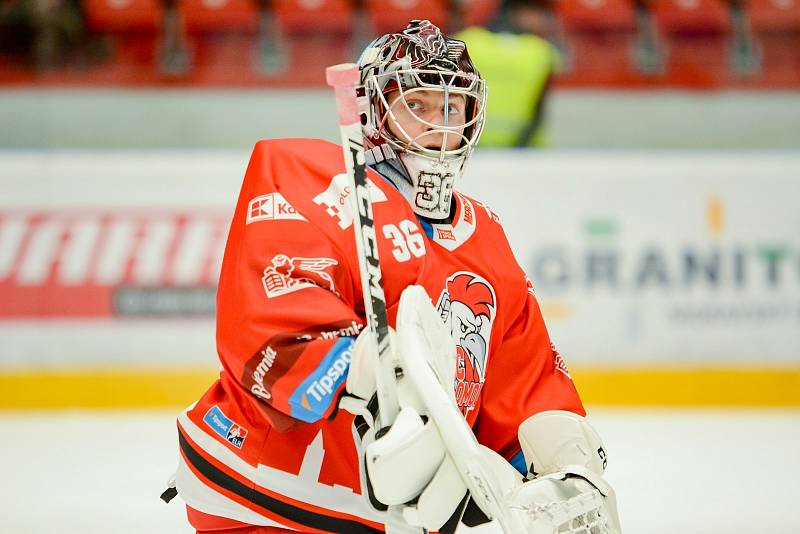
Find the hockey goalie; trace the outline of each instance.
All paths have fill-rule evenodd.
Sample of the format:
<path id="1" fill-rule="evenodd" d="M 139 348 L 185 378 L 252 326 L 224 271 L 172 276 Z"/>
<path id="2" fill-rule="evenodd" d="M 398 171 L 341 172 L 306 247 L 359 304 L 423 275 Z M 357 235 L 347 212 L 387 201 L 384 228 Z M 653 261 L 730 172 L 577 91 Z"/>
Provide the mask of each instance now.
<path id="1" fill-rule="evenodd" d="M 366 295 L 359 266 L 365 252 L 352 236 L 359 227 L 340 145 L 303 138 L 257 142 L 245 175 L 226 245 L 217 296 L 217 349 L 221 364 L 220 375 L 201 398 L 178 417 L 180 460 L 174 483 L 164 495 L 166 501 L 178 494 L 186 503 L 188 519 L 195 531 L 235 534 L 291 532 L 315 533 L 442 532 L 566 533 L 613 534 L 620 532 L 614 494 L 603 477 L 607 456 L 602 442 L 589 423 L 566 366 L 550 341 L 531 283 L 516 262 L 495 211 L 459 191 L 458 182 L 481 134 L 486 98 L 484 83 L 461 41 L 448 38 L 428 21 L 412 21 L 405 30 L 379 37 L 368 46 L 358 62 L 358 101 L 372 211 L 374 255 L 380 258 L 380 294 Z M 390 421 L 380 412 L 377 349 L 365 311 L 377 296 L 385 303 L 398 411 Z"/>

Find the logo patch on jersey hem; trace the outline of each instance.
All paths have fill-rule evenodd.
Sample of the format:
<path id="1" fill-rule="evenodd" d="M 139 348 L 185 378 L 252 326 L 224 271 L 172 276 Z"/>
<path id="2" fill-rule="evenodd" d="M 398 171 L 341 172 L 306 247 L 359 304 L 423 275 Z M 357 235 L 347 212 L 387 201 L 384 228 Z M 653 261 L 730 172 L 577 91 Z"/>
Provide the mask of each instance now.
<path id="1" fill-rule="evenodd" d="M 237 448 L 241 449 L 249 431 L 229 418 L 214 404 L 203 417 L 203 421 L 216 433 Z"/>

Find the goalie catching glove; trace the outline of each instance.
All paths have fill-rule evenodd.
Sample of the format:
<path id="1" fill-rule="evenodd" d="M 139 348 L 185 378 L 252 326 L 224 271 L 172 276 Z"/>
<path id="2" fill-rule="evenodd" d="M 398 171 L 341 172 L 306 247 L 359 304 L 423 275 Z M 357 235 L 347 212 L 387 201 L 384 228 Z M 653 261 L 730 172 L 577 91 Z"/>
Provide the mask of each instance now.
<path id="1" fill-rule="evenodd" d="M 541 525 L 551 525 L 555 529 L 562 525 L 556 512 L 572 499 L 577 500 L 571 506 L 585 506 L 587 514 L 582 520 L 584 525 L 594 525 L 592 533 L 612 534 L 621 533 L 614 491 L 602 476 L 605 459 L 604 449 L 597 435 L 584 418 L 570 412 L 550 411 L 532 416 L 520 426 L 519 436 L 527 463 L 539 472 L 527 482 L 505 459 L 486 447 L 481 447 L 484 461 L 494 473 L 506 498 L 506 505 L 521 516 L 520 523 L 528 526 L 530 533 L 548 532 Z M 468 489 L 445 449 L 434 424 L 411 409 L 403 409 L 389 432 L 366 447 L 366 466 L 375 497 L 388 506 L 413 502 L 402 510 L 404 518 L 409 524 L 439 531 L 458 509 Z M 597 500 L 591 500 L 589 496 L 598 494 Z"/>
<path id="2" fill-rule="evenodd" d="M 555 532 L 561 525 L 558 512 L 583 506 L 588 512 L 579 522 L 579 532 L 618 534 L 620 530 L 614 491 L 603 477 L 607 459 L 604 447 L 597 433 L 584 417 L 565 411 L 546 411 L 530 417 L 520 425 L 518 435 L 529 472 L 526 480 L 504 459 L 492 450 L 481 446 L 481 453 L 500 484 L 508 506 L 527 527 L 526 533 Z M 389 430 L 378 437 L 365 439 L 364 457 L 373 497 L 382 504 L 390 506 L 402 505 L 402 516 L 408 524 L 438 531 L 456 512 L 463 512 L 462 502 L 468 488 L 448 453 L 436 426 L 427 416 L 425 408 L 408 380 L 401 379 L 397 382 L 401 411 Z M 365 329 L 354 344 L 350 371 L 346 386 L 347 392 L 363 399 L 370 399 L 375 391 L 375 353 L 372 338 Z M 428 362 L 438 377 L 454 376 L 454 360 L 447 355 L 437 356 L 438 361 Z M 366 409 L 366 401 L 344 397 L 344 408 L 364 416 L 372 426 L 372 415 Z M 395 331 L 390 331 L 393 347 L 397 347 Z M 449 387 L 442 385 L 448 393 L 452 393 L 452 380 Z"/>

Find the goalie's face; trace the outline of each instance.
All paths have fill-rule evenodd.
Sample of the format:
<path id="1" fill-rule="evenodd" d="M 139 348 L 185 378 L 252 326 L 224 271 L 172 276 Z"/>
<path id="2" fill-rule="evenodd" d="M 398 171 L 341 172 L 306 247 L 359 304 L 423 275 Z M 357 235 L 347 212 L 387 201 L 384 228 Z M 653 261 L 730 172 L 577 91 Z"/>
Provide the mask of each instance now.
<path id="1" fill-rule="evenodd" d="M 413 20 L 404 31 L 383 35 L 368 45 L 357 62 L 361 72 L 359 92 L 359 101 L 365 145 L 371 152 L 376 160 L 396 160 L 401 165 L 405 180 L 397 185 L 418 215 L 433 220 L 445 220 L 451 212 L 453 192 L 482 130 L 486 97 L 485 83 L 468 55 L 464 42 L 444 36 L 440 29 L 426 20 Z"/>
<path id="2" fill-rule="evenodd" d="M 464 144 L 464 130 L 468 121 L 467 117 L 468 97 L 464 94 L 417 88 L 391 91 L 387 96 L 388 109 L 385 115 L 385 126 L 400 143 L 410 148 L 420 148 L 438 151 L 454 151 Z"/>

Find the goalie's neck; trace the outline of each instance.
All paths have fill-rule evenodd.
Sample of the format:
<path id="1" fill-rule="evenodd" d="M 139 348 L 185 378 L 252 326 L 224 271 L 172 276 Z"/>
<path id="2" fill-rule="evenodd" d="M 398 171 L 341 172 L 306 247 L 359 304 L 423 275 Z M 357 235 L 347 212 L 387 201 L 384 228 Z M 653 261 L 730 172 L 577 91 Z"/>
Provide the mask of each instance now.
<path id="1" fill-rule="evenodd" d="M 390 183 L 395 189 L 399 191 L 413 209 L 414 198 L 418 193 L 402 162 L 388 145 L 381 145 L 365 151 L 367 165 Z M 450 207 L 448 216 L 443 218 L 432 218 L 416 213 L 417 218 L 428 224 L 450 224 L 454 221 L 457 210 L 456 194 L 451 196 Z"/>

